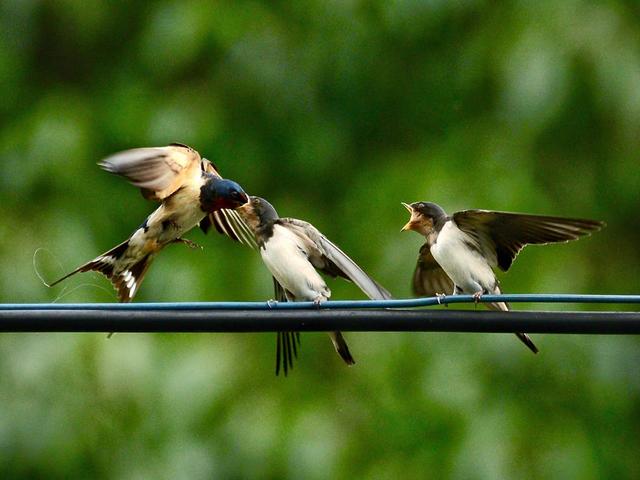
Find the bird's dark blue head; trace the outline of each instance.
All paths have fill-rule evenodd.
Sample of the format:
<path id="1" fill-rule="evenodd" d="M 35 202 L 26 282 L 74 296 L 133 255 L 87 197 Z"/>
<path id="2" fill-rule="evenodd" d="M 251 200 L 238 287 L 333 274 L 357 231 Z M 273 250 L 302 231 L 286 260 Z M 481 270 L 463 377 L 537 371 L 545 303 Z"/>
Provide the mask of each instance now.
<path id="1" fill-rule="evenodd" d="M 261 229 L 269 227 L 279 218 L 278 214 L 274 207 L 266 200 L 260 197 L 255 196 L 251 196 L 248 202 L 237 209 L 237 210 L 251 229 L 255 232 Z"/>
<path id="2" fill-rule="evenodd" d="M 438 205 L 434 203 L 430 202 L 414 202 L 409 206 L 414 210 L 419 212 L 426 217 L 437 219 L 442 217 L 446 217 L 446 212 Z"/>
<path id="3" fill-rule="evenodd" d="M 247 202 L 250 199 L 239 184 L 231 180 L 212 177 L 201 187 L 200 203 L 202 211 L 211 212 L 223 209 L 234 209 Z"/>
<path id="4" fill-rule="evenodd" d="M 410 212 L 411 216 L 409 221 L 402 229 L 402 231 L 413 230 L 427 236 L 435 227 L 438 231 L 438 226 L 444 223 L 447 217 L 446 212 L 437 204 L 429 202 L 415 202 L 409 205 L 403 202 L 402 205 Z"/>

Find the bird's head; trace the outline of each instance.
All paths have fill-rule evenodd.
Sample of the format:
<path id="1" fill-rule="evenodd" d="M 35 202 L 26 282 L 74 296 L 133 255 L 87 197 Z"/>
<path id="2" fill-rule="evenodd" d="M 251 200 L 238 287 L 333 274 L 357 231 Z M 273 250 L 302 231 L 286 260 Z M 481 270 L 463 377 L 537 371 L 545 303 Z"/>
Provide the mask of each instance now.
<path id="1" fill-rule="evenodd" d="M 216 211 L 222 209 L 234 209 L 248 201 L 249 197 L 240 185 L 231 180 L 218 178 L 213 178 L 201 187 L 201 206 L 203 211 L 210 212 Z"/>
<path id="2" fill-rule="evenodd" d="M 405 224 L 401 231 L 413 230 L 425 236 L 429 235 L 433 230 L 436 224 L 446 218 L 446 214 L 442 208 L 436 204 L 429 202 L 415 202 L 411 204 L 401 203 L 411 214 L 410 220 Z"/>
<path id="3" fill-rule="evenodd" d="M 268 201 L 260 197 L 254 196 L 250 196 L 248 201 L 244 204 L 235 210 L 241 215 L 245 222 L 254 232 L 259 229 L 267 225 L 272 223 L 279 218 L 276 210 Z"/>

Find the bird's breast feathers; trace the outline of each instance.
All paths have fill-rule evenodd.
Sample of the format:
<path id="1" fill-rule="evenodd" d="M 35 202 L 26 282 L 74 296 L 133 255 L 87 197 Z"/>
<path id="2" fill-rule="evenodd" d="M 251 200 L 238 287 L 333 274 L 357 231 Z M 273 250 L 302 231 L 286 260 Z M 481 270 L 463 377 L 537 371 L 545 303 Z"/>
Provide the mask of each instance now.
<path id="1" fill-rule="evenodd" d="M 148 233 L 151 238 L 156 238 L 160 243 L 165 244 L 180 237 L 185 233 L 194 227 L 204 218 L 205 214 L 200 208 L 199 203 L 199 190 L 190 186 L 185 186 L 166 199 L 160 207 L 150 215 L 147 221 Z"/>
<path id="2" fill-rule="evenodd" d="M 298 300 L 314 300 L 320 296 L 330 298 L 330 291 L 321 277 L 310 262 L 304 249 L 303 241 L 286 227 L 276 224 L 273 230 L 273 234 L 264 245 L 260 252 L 265 264 L 272 274 L 284 288 L 292 293 Z"/>
<path id="3" fill-rule="evenodd" d="M 473 290 L 469 293 L 474 293 L 472 285 L 477 282 L 489 290 L 496 284 L 495 275 L 487 261 L 478 250 L 472 247 L 472 240 L 450 220 L 443 227 L 438 236 L 436 243 L 431 246 L 431 252 L 434 258 L 456 285 L 460 286 L 464 291 Z"/>
<path id="4" fill-rule="evenodd" d="M 141 227 L 134 232 L 128 241 L 127 258 L 138 259 L 145 255 L 158 253 L 165 245 L 179 238 L 201 221 L 205 214 L 200 209 L 197 202 L 189 201 L 189 198 L 193 198 L 190 189 L 181 189 L 164 202 L 153 212 L 149 216 Z"/>

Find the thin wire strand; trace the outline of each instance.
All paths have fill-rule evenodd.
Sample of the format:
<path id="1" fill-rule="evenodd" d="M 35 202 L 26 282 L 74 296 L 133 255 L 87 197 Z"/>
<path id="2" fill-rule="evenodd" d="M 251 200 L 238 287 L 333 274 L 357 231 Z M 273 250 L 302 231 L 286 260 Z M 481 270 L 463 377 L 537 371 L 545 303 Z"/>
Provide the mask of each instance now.
<path id="1" fill-rule="evenodd" d="M 339 309 L 377 309 L 414 308 L 456 304 L 473 304 L 477 300 L 471 295 L 450 295 L 452 296 L 429 297 L 413 299 L 383 300 L 363 300 L 329 301 L 323 302 L 319 306 L 312 302 L 278 302 L 271 300 L 264 302 L 179 302 L 153 303 L 80 303 L 58 304 L 45 303 L 17 304 L 0 304 L 0 310 L 101 310 L 108 311 L 131 310 L 135 311 L 154 310 L 180 311 L 191 310 L 316 310 Z M 580 294 L 505 294 L 501 295 L 484 295 L 480 298 L 479 303 L 505 302 L 518 303 L 561 303 L 584 304 L 640 304 L 640 295 L 602 295 Z"/>

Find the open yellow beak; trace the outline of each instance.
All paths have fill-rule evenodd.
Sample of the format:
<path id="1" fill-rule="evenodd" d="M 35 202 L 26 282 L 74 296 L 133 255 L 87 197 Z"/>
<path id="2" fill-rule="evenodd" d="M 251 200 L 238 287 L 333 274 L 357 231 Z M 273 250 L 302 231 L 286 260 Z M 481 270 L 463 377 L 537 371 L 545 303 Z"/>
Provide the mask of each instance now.
<path id="1" fill-rule="evenodd" d="M 406 224 L 405 224 L 401 230 L 401 232 L 404 231 L 409 231 L 414 229 L 414 225 L 416 225 L 411 221 L 410 221 Z"/>
<path id="2" fill-rule="evenodd" d="M 415 226 L 414 219 L 414 210 L 409 204 L 402 202 L 401 203 L 411 214 L 412 215 L 410 220 L 404 226 L 401 230 L 401 232 L 404 231 L 409 231 L 414 229 L 414 224 Z"/>

